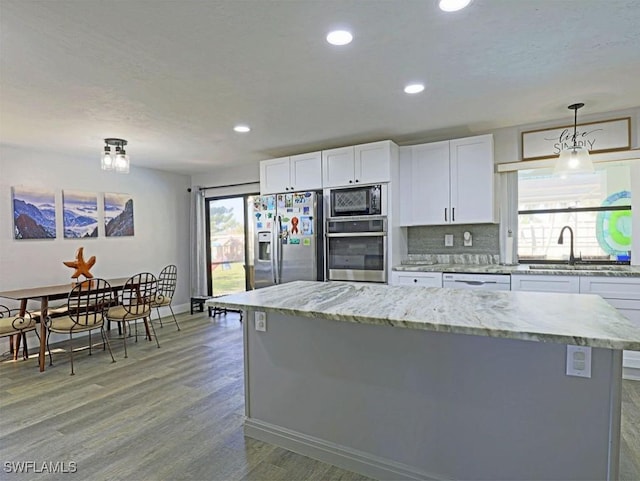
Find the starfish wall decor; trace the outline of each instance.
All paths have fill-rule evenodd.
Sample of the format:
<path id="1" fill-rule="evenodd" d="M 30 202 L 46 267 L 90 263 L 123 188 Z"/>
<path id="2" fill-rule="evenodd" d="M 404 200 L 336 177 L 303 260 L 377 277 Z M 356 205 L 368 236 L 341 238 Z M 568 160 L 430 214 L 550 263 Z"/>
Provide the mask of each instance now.
<path id="1" fill-rule="evenodd" d="M 75 270 L 70 278 L 77 279 L 81 276 L 83 276 L 87 279 L 94 278 L 90 271 L 90 270 L 94 265 L 96 261 L 95 256 L 91 256 L 87 261 L 84 260 L 83 247 L 79 247 L 77 252 L 75 261 L 63 261 L 64 265 L 71 268 Z"/>

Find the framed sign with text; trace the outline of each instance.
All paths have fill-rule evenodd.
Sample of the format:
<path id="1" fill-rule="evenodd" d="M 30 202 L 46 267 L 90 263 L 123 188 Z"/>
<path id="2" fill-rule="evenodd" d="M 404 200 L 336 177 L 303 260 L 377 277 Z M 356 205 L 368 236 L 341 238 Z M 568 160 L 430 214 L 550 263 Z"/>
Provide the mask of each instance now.
<path id="1" fill-rule="evenodd" d="M 576 141 L 578 145 L 586 147 L 592 153 L 598 153 L 625 150 L 629 150 L 631 146 L 631 138 L 630 117 L 602 121 L 577 124 Z M 523 132 L 521 142 L 522 151 L 521 160 L 535 160 L 557 157 L 562 150 L 569 148 L 573 145 L 574 125 Z"/>

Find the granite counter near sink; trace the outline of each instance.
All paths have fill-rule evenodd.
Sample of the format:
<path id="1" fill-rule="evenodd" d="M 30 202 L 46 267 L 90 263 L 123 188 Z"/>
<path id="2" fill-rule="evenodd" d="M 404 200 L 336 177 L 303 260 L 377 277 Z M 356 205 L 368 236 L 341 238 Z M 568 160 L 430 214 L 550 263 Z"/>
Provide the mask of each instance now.
<path id="1" fill-rule="evenodd" d="M 587 266 L 583 264 L 576 266 L 568 266 L 535 264 L 533 269 L 527 264 L 514 265 L 459 263 L 421 263 L 417 261 L 410 263 L 406 263 L 393 267 L 393 271 L 416 272 L 468 273 L 494 274 L 539 275 L 580 276 L 625 277 L 640 277 L 640 266 L 624 265 L 615 265 L 609 266 L 601 265 Z"/>

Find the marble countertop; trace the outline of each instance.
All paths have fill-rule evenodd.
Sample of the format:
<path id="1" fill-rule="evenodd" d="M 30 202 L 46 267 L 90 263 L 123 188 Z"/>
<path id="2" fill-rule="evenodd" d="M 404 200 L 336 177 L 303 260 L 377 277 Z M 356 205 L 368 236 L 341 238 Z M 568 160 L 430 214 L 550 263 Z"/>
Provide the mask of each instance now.
<path id="1" fill-rule="evenodd" d="M 640 277 L 640 266 L 622 265 L 595 265 L 591 266 L 583 265 L 572 266 L 557 264 L 537 264 L 532 268 L 528 264 L 514 265 L 488 264 L 471 264 L 437 263 L 426 264 L 416 263 L 394 266 L 393 271 L 415 272 L 472 273 L 502 274 L 531 275 L 589 276 L 618 277 Z"/>
<path id="2" fill-rule="evenodd" d="M 599 296 L 588 294 L 573 294 L 445 289 L 439 288 L 393 286 L 365 283 L 298 281 L 209 300 L 205 303 L 211 307 L 261 310 L 295 316 L 314 317 L 339 321 L 381 325 L 394 327 L 554 343 L 571 344 L 614 349 L 640 350 L 640 330 Z"/>

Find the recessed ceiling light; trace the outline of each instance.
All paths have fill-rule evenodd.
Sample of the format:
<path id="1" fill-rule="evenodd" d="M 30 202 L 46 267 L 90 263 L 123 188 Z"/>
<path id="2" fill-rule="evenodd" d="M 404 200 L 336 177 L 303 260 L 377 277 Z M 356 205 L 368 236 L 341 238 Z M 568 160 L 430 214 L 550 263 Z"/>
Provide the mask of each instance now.
<path id="1" fill-rule="evenodd" d="M 440 9 L 446 12 L 452 12 L 460 10 L 466 7 L 470 4 L 472 0 L 439 0 L 438 4 Z"/>
<path id="2" fill-rule="evenodd" d="M 416 83 L 414 84 L 410 84 L 405 86 L 404 91 L 405 93 L 410 94 L 414 94 L 422 92 L 425 88 L 424 84 Z"/>
<path id="3" fill-rule="evenodd" d="M 337 30 L 329 32 L 326 38 L 327 42 L 333 45 L 340 46 L 350 44 L 353 38 L 351 33 L 345 30 Z"/>
<path id="4" fill-rule="evenodd" d="M 234 127 L 234 131 L 241 133 L 246 133 L 250 131 L 251 130 L 249 126 L 245 125 L 237 125 Z"/>

